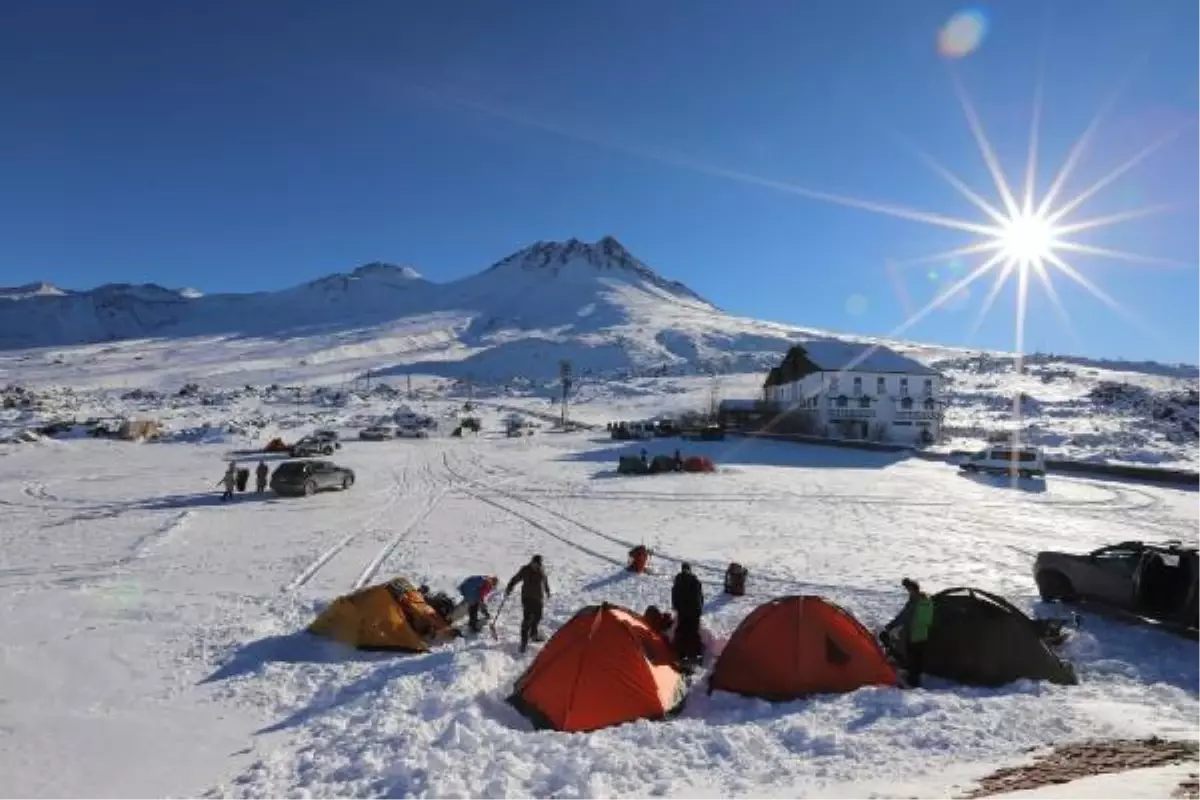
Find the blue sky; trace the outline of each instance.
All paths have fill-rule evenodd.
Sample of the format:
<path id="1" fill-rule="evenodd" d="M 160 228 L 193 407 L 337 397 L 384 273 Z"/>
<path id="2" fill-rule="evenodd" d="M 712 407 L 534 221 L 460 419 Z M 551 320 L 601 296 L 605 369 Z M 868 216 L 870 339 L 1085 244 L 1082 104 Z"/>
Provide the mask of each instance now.
<path id="1" fill-rule="evenodd" d="M 978 48 L 953 62 L 1012 181 L 1023 171 L 1040 52 L 1046 52 L 1039 186 L 1043 191 L 1074 141 L 1124 78 L 1128 81 L 1063 190 L 1070 197 L 1197 112 L 1197 6 L 1194 0 L 1062 0 L 1049 4 L 1018 0 L 992 4 L 859 2 L 459 2 L 260 0 L 253 2 L 55 2 L 9 4 L 0 31 L 0 92 L 6 112 L 0 137 L 0 284 L 48 280 L 74 289 L 119 280 L 195 287 L 207 292 L 280 288 L 375 259 L 414 264 L 431 280 L 459 279 L 536 240 L 613 234 L 650 265 L 735 313 L 843 331 L 886 334 L 971 267 L 972 260 L 888 268 L 887 264 L 967 244 L 972 235 L 826 203 L 652 157 L 666 151 L 699 164 L 824 191 L 915 207 L 982 222 L 982 214 L 915 156 L 907 141 L 925 150 L 990 200 L 996 196 L 935 43 L 939 28 L 958 11 L 981 9 L 989 24 Z M 1054 283 L 1071 320 L 1067 328 L 1036 283 L 1030 297 L 1026 349 L 1197 363 L 1198 281 L 1196 266 L 1172 269 L 1071 254 L 1072 262 L 1139 320 L 1128 321 L 1060 275 Z M 1079 208 L 1080 219 L 1150 204 L 1175 204 L 1171 212 L 1079 235 L 1090 244 L 1194 263 L 1197 255 L 1197 136 L 1195 124 Z M 970 328 L 987 292 L 986 280 L 905 332 L 912 339 L 997 348 L 1013 346 L 1014 293 L 1005 289 L 979 331 Z"/>

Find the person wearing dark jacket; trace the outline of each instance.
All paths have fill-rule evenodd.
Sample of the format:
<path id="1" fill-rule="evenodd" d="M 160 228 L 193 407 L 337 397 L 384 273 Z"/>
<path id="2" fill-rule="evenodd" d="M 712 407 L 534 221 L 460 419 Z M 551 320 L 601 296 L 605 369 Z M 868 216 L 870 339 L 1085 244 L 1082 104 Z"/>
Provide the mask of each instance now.
<path id="1" fill-rule="evenodd" d="M 256 489 L 257 493 L 261 493 L 266 492 L 268 481 L 269 468 L 264 459 L 260 461 L 256 469 Z"/>
<path id="2" fill-rule="evenodd" d="M 550 597 L 550 589 L 544 567 L 542 556 L 538 554 L 533 556 L 529 563 L 523 566 L 509 582 L 505 591 L 506 596 L 511 594 L 518 583 L 521 583 L 522 620 L 520 634 L 521 638 L 520 651 L 524 653 L 530 641 L 539 642 L 542 638 L 539 628 L 543 613 L 545 600 Z"/>
<path id="3" fill-rule="evenodd" d="M 683 663 L 696 663 L 702 659 L 703 649 L 700 633 L 700 623 L 704 601 L 703 589 L 699 580 L 693 573 L 689 563 L 684 562 L 674 580 L 672 591 L 672 607 L 676 614 L 675 638 L 674 645 L 676 651 Z"/>

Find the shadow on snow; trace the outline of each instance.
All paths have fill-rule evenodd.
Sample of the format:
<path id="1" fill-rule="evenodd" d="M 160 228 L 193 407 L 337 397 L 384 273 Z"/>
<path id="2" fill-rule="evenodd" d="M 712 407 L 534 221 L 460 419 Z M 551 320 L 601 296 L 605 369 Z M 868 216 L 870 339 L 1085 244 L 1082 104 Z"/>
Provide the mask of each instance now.
<path id="1" fill-rule="evenodd" d="M 972 473 L 961 470 L 957 472 L 958 476 L 965 479 L 981 485 L 998 489 L 1008 489 L 1033 494 L 1040 494 L 1047 491 L 1047 482 L 1043 479 L 1012 477 L 1001 475 L 991 475 L 980 473 Z"/>
<path id="2" fill-rule="evenodd" d="M 677 448 L 683 456 L 700 455 L 710 457 L 719 468 L 724 465 L 753 465 L 821 469 L 882 469 L 908 458 L 905 452 L 870 451 L 787 442 L 769 441 L 741 438 L 716 442 L 695 441 L 665 438 L 642 441 L 614 442 L 608 445 L 561 456 L 560 461 L 566 461 L 608 464 L 612 468 L 595 476 L 600 477 L 615 473 L 615 466 L 621 456 L 638 456 L 644 448 L 649 459 L 657 455 L 672 455 Z"/>
<path id="3" fill-rule="evenodd" d="M 429 678 L 438 684 L 448 684 L 453 680 L 454 651 L 439 651 L 425 654 L 404 654 L 402 658 L 382 665 L 367 675 L 333 691 L 330 696 L 322 696 L 279 721 L 255 731 L 256 735 L 278 732 L 302 725 L 329 712 L 351 704 L 361 698 L 375 694 L 393 680 L 428 673 Z M 395 653 L 387 655 L 395 659 Z"/>

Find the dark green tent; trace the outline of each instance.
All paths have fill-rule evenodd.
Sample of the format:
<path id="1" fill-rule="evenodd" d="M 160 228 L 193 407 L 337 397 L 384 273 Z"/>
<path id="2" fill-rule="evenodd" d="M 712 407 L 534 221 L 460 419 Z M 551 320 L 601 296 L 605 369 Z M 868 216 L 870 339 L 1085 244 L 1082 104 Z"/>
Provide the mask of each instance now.
<path id="1" fill-rule="evenodd" d="M 1022 678 L 1047 680 L 1059 684 L 1074 684 L 1078 681 L 1071 665 L 1057 656 L 1043 638 L 1045 627 L 1032 620 L 1002 597 L 974 588 L 951 588 L 933 595 L 934 615 L 925 651 L 923 672 L 967 685 L 1000 686 Z M 890 655 L 903 667 L 905 663 L 904 621 L 898 616 L 885 628 L 881 638 Z"/>

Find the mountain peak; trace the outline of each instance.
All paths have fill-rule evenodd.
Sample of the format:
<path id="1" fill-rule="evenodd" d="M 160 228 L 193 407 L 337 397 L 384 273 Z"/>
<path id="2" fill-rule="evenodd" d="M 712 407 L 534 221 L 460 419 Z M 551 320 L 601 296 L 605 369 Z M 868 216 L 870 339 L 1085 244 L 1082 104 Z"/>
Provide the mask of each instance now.
<path id="1" fill-rule="evenodd" d="M 634 256 L 613 236 L 607 235 L 594 243 L 588 243 L 573 237 L 565 241 L 540 241 L 506 257 L 489 268 L 488 272 L 506 269 L 519 269 L 526 272 L 544 272 L 554 277 L 561 274 L 576 275 L 589 267 L 598 274 L 619 273 L 653 286 L 681 299 L 712 305 L 681 282 L 666 279 Z"/>
<path id="2" fill-rule="evenodd" d="M 378 278 L 406 280 L 423 280 L 421 273 L 413 267 L 406 265 L 397 265 L 385 262 L 370 262 L 355 269 L 350 273 L 352 277 L 365 278 Z"/>
<path id="3" fill-rule="evenodd" d="M 40 296 L 59 296 L 67 294 L 55 285 L 45 281 L 40 281 L 13 287 L 0 287 L 0 299 L 17 300 Z"/>

